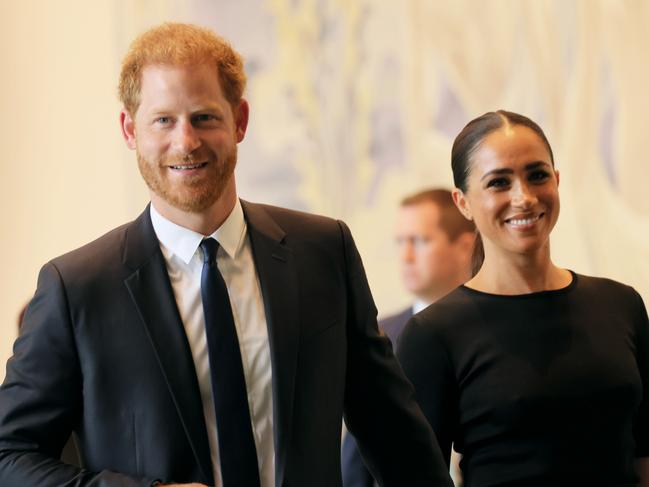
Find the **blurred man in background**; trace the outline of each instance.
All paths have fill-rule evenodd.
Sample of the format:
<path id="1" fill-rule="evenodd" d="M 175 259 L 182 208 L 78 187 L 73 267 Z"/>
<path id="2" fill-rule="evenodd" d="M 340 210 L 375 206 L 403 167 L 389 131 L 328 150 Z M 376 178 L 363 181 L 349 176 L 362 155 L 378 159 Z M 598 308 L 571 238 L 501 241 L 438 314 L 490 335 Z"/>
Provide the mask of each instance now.
<path id="1" fill-rule="evenodd" d="M 379 325 L 395 347 L 399 335 L 410 317 L 444 296 L 470 278 L 471 258 L 475 237 L 475 229 L 473 223 L 465 219 L 454 205 L 450 191 L 443 189 L 429 189 L 409 196 L 402 200 L 398 214 L 395 234 L 403 283 L 414 298 L 413 304 L 407 308 L 382 320 Z M 342 455 L 343 487 L 373 487 L 374 478 L 364 464 L 352 435 L 347 433 L 343 442 Z M 453 477 L 457 484 L 461 483 L 456 456 L 453 460 Z"/>

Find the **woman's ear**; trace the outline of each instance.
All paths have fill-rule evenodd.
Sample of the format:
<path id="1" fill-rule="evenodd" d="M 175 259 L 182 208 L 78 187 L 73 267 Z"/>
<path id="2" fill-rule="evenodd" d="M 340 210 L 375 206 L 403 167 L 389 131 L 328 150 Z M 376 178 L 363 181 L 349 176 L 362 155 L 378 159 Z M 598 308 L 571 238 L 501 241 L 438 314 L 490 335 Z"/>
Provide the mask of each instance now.
<path id="1" fill-rule="evenodd" d="M 452 193 L 453 201 L 458 209 L 467 220 L 471 221 L 473 220 L 472 215 L 468 201 L 465 196 L 462 190 L 458 188 L 453 188 Z"/>

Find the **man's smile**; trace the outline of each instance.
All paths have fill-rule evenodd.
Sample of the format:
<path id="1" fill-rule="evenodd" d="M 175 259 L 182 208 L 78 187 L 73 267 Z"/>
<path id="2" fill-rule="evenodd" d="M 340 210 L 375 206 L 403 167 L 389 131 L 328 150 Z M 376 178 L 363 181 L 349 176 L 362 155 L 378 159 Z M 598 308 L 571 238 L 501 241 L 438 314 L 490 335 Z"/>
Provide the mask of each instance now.
<path id="1" fill-rule="evenodd" d="M 170 168 L 174 170 L 178 170 L 182 171 L 200 169 L 207 166 L 207 162 L 202 162 L 204 163 L 183 164 L 179 165 L 173 165 L 167 166 Z"/>

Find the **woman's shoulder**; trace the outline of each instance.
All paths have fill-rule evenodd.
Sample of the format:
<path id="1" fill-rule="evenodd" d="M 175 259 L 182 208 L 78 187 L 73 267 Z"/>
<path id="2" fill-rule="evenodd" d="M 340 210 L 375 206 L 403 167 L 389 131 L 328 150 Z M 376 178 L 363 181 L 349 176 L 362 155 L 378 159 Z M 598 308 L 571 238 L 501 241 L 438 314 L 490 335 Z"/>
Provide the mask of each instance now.
<path id="1" fill-rule="evenodd" d="M 629 300 L 636 303 L 640 297 L 639 293 L 631 286 L 609 278 L 574 273 L 577 282 L 576 291 L 581 296 L 606 302 L 612 301 L 621 304 Z"/>
<path id="2" fill-rule="evenodd" d="M 445 296 L 413 316 L 411 320 L 412 326 L 418 328 L 423 332 L 432 333 L 442 333 L 456 328 L 458 323 L 468 322 L 468 318 L 476 312 L 475 297 L 470 294 L 464 286 L 460 286 Z"/>
<path id="3" fill-rule="evenodd" d="M 609 320 L 615 316 L 615 322 L 632 322 L 646 327 L 647 319 L 647 311 L 642 297 L 632 286 L 607 278 L 576 274 L 577 284 L 571 296 L 571 305 L 582 310 L 581 315 Z"/>

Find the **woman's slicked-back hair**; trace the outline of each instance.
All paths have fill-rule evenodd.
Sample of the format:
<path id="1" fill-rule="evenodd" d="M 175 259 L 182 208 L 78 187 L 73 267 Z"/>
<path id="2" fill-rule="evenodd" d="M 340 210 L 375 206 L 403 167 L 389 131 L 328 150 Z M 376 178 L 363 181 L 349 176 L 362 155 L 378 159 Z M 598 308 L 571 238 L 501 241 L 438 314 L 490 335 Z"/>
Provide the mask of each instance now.
<path id="1" fill-rule="evenodd" d="M 488 112 L 468 123 L 456 137 L 452 147 L 451 162 L 455 186 L 466 193 L 467 187 L 467 181 L 471 167 L 471 158 L 474 153 L 489 134 L 503 127 L 520 125 L 527 127 L 536 133 L 545 145 L 549 153 L 553 166 L 554 162 L 552 149 L 543 131 L 539 125 L 529 118 L 519 114 L 503 110 Z"/>
<path id="2" fill-rule="evenodd" d="M 455 139 L 452 147 L 451 162 L 455 187 L 465 193 L 468 188 L 468 179 L 471 169 L 471 158 L 487 136 L 498 129 L 509 126 L 525 126 L 537 134 L 547 148 L 552 165 L 554 166 L 554 156 L 549 142 L 540 126 L 529 118 L 519 114 L 503 110 L 488 112 L 479 117 L 472 120 L 465 126 Z M 476 275 L 484 260 L 484 249 L 480 233 L 476 229 L 476 238 L 472 258 L 472 275 Z"/>

